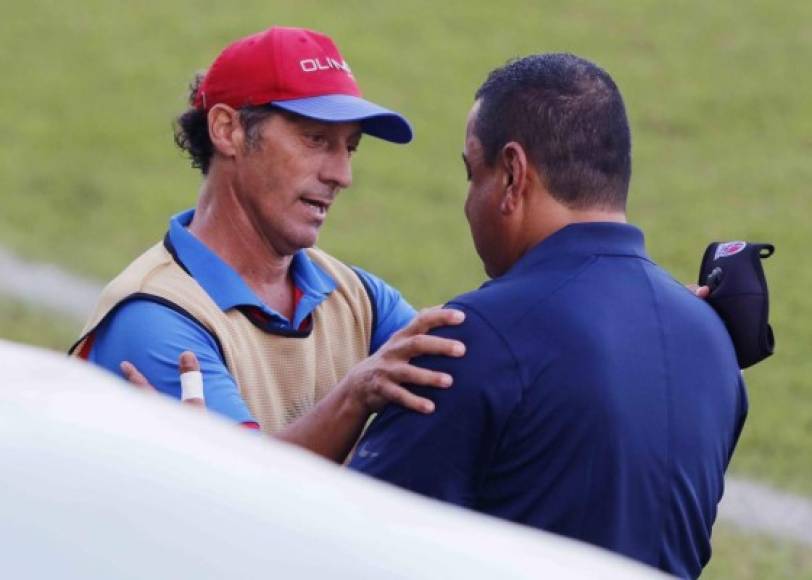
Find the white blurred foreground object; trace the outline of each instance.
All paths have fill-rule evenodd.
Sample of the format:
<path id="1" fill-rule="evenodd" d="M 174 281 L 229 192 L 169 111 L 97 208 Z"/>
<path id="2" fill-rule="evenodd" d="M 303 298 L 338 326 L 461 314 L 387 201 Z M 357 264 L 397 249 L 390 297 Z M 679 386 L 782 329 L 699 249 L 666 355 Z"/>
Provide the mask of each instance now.
<path id="1" fill-rule="evenodd" d="M 596 548 L 427 500 L 347 471 L 300 451 L 182 407 L 167 399 L 147 396 L 89 365 L 53 353 L 0 341 L 0 534 L 3 578 L 117 579 L 122 578 L 246 578 L 251 577 L 357 579 L 487 578 L 632 579 L 660 577 L 660 573 Z"/>

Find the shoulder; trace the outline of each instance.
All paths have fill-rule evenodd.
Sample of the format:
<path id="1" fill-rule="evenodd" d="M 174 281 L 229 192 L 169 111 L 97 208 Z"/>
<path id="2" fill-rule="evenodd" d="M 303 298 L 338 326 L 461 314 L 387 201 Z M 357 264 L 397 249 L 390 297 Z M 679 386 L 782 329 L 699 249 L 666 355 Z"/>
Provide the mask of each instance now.
<path id="1" fill-rule="evenodd" d="M 521 371 L 510 345 L 501 332 L 496 328 L 477 310 L 461 302 L 453 301 L 445 306 L 465 312 L 465 321 L 459 325 L 442 327 L 430 331 L 432 335 L 460 341 L 465 344 L 466 350 L 463 357 L 423 356 L 414 360 L 413 364 L 452 375 L 454 384 L 447 396 L 454 399 L 463 398 L 473 398 L 501 406 L 520 396 L 521 386 Z"/>
<path id="2" fill-rule="evenodd" d="M 398 290 L 377 276 L 362 269 L 356 266 L 352 266 L 352 269 L 364 285 L 372 301 L 381 313 L 389 313 L 390 310 L 396 309 L 401 311 L 406 317 L 406 323 L 413 318 L 415 314 L 415 309 L 405 299 Z"/>
<path id="3" fill-rule="evenodd" d="M 575 283 L 594 261 L 591 257 L 577 257 L 569 259 L 560 258 L 540 266 L 526 267 L 522 272 L 510 272 L 504 276 L 487 281 L 479 288 L 454 298 L 450 303 L 473 310 L 507 338 L 512 334 L 511 329 L 525 318 L 528 311 L 555 307 L 550 299 L 568 295 L 567 288 Z"/>
<path id="4" fill-rule="evenodd" d="M 171 345 L 173 354 L 178 346 L 186 345 L 182 350 L 204 346 L 209 348 L 214 347 L 219 351 L 219 346 L 213 336 L 195 319 L 188 313 L 166 301 L 160 301 L 143 297 L 126 300 L 113 309 L 99 325 L 96 331 L 95 350 L 105 345 L 115 346 L 120 349 L 140 351 L 144 350 L 151 351 L 161 350 L 166 345 Z"/>
<path id="5" fill-rule="evenodd" d="M 371 343 L 371 352 L 375 352 L 391 335 L 408 325 L 417 313 L 410 303 L 393 287 L 378 277 L 354 265 L 353 270 L 362 283 L 368 295 L 373 308 L 373 335 Z"/>
<path id="6" fill-rule="evenodd" d="M 162 242 L 155 244 L 134 260 L 123 270 L 104 288 L 103 295 L 110 300 L 118 301 L 132 293 L 141 289 L 146 280 L 150 279 L 159 271 L 173 264 L 173 258 L 165 248 Z"/>
<path id="7" fill-rule="evenodd" d="M 701 343 L 705 351 L 712 354 L 718 360 L 729 361 L 731 368 L 738 369 L 732 340 L 728 331 L 718 314 L 706 300 L 698 298 L 682 284 L 674 279 L 668 272 L 657 266 L 649 269 L 650 277 L 656 298 L 659 316 L 665 321 L 673 334 L 687 343 Z"/>
<path id="8" fill-rule="evenodd" d="M 94 328 L 116 308 L 130 296 L 143 291 L 146 284 L 165 273 L 173 270 L 174 261 L 162 243 L 157 243 L 147 250 L 128 265 L 112 280 L 105 286 L 81 334 L 85 333 Z"/>
<path id="9" fill-rule="evenodd" d="M 123 303 L 106 317 L 94 332 L 89 357 L 90 361 L 115 373 L 119 373 L 119 364 L 125 360 L 132 362 L 159 390 L 177 386 L 177 363 L 180 353 L 187 350 L 195 352 L 202 366 L 211 374 L 212 369 L 226 369 L 219 341 L 194 320 L 165 305 L 142 299 L 135 299 Z"/>

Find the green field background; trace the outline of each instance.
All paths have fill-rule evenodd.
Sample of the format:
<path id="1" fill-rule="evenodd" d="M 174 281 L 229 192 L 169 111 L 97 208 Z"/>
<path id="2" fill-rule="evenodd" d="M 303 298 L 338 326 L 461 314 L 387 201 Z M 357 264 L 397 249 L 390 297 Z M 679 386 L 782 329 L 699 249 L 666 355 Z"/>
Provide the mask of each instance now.
<path id="1" fill-rule="evenodd" d="M 693 282 L 704 246 L 712 240 L 739 239 L 774 242 L 778 251 L 765 265 L 770 280 L 777 355 L 746 373 L 752 410 L 732 466 L 734 473 L 812 496 L 812 335 L 811 264 L 812 234 L 806 222 L 812 210 L 812 1 L 662 2 L 652 0 L 501 2 L 355 1 L 130 2 L 89 0 L 69 2 L 36 0 L 25 3 L 4 2 L 0 30 L 0 243 L 26 258 L 53 263 L 90 278 L 107 279 L 163 234 L 169 215 L 193 205 L 200 179 L 172 144 L 171 121 L 185 107 L 186 87 L 194 72 L 207 66 L 227 41 L 276 23 L 316 28 L 334 36 L 367 97 L 407 114 L 416 129 L 416 141 L 403 147 L 365 138 L 354 164 L 354 186 L 341 194 L 319 242 L 323 248 L 388 280 L 418 307 L 440 303 L 484 280 L 461 210 L 467 185 L 460 157 L 465 119 L 475 91 L 489 70 L 511 58 L 536 52 L 570 51 L 595 61 L 612 73 L 625 97 L 633 132 L 634 166 L 628 218 L 646 231 L 649 253 L 680 280 Z M 810 550 L 721 528 L 715 539 L 717 556 L 705 576 L 715 578 L 812 578 Z M 67 347 L 78 325 L 23 303 L 0 299 L 0 336 L 58 348 Z"/>

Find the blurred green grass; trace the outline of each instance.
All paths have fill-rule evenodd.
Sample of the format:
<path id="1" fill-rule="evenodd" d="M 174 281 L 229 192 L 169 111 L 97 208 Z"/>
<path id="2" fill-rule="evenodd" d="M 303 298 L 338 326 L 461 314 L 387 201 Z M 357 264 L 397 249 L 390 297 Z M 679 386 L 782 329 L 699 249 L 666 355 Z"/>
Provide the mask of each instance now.
<path id="1" fill-rule="evenodd" d="M 76 339 L 77 334 L 81 329 L 81 324 L 77 322 L 21 302 L 0 298 L 0 338 L 40 346 L 54 350 L 64 352 Z"/>
<path id="2" fill-rule="evenodd" d="M 812 550 L 804 546 L 759 535 L 742 534 L 722 524 L 717 524 L 713 529 L 713 555 L 702 576 L 703 580 L 726 580 L 733 577 L 739 580 L 761 580 L 765 578 L 772 580 L 812 580 Z"/>
<path id="3" fill-rule="evenodd" d="M 788 489 L 812 494 L 812 359 L 806 355 L 812 340 L 809 259 L 812 168 L 812 75 L 808 75 L 812 44 L 812 3 L 796 0 L 777 3 L 742 1 L 662 3 L 654 0 L 503 2 L 353 1 L 241 2 L 238 9 L 220 3 L 184 0 L 163 3 L 86 0 L 77 4 L 37 0 L 9 5 L 0 24 L 0 70 L 5 71 L 0 112 L 0 241 L 26 257 L 59 263 L 76 272 L 101 279 L 110 277 L 163 233 L 169 215 L 194 204 L 199 179 L 172 144 L 170 123 L 185 106 L 186 85 L 194 72 L 206 66 L 228 40 L 276 23 L 307 26 L 328 32 L 336 39 L 368 97 L 408 114 L 418 138 L 406 148 L 366 139 L 355 161 L 355 182 L 333 209 L 320 246 L 383 277 L 418 306 L 439 303 L 480 283 L 484 277 L 461 212 L 466 186 L 460 156 L 465 118 L 475 90 L 489 70 L 515 56 L 544 51 L 570 51 L 594 60 L 611 72 L 625 94 L 634 136 L 634 171 L 628 216 L 647 231 L 649 253 L 682 281 L 693 281 L 705 243 L 720 238 L 775 242 L 778 251 L 765 265 L 770 279 L 777 355 L 745 374 L 750 386 L 751 413 L 731 469 Z M 71 342 L 45 315 L 17 306 L 0 308 L 0 335 L 53 345 Z"/>
<path id="4" fill-rule="evenodd" d="M 713 552 L 711 560 L 702 575 L 702 580 L 726 580 L 730 579 L 743 580 L 812 580 L 812 549 L 790 542 L 776 540 L 765 536 L 744 534 L 722 524 L 718 524 L 714 527 L 712 540 Z"/>

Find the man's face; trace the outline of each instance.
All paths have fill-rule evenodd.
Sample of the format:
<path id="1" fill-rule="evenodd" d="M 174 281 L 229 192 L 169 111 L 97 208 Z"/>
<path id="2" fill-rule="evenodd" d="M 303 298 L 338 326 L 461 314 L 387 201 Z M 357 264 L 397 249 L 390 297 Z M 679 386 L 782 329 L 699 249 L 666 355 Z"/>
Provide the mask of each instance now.
<path id="1" fill-rule="evenodd" d="M 339 191 L 352 183 L 351 155 L 357 149 L 361 136 L 360 123 L 327 123 L 278 112 L 260 124 L 255 139 L 248 140 L 236 160 L 236 174 L 235 191 L 248 218 L 280 255 L 290 255 L 301 249 L 313 246 L 327 214 Z"/>
<path id="2" fill-rule="evenodd" d="M 469 186 L 464 208 L 476 250 L 482 260 L 487 274 L 492 277 L 500 276 L 505 271 L 503 251 L 504 238 L 501 226 L 501 218 L 499 205 L 504 187 L 504 173 L 498 170 L 498 163 L 491 167 L 486 164 L 482 145 L 474 130 L 480 101 L 476 101 L 468 116 L 463 157 L 466 169 Z"/>

